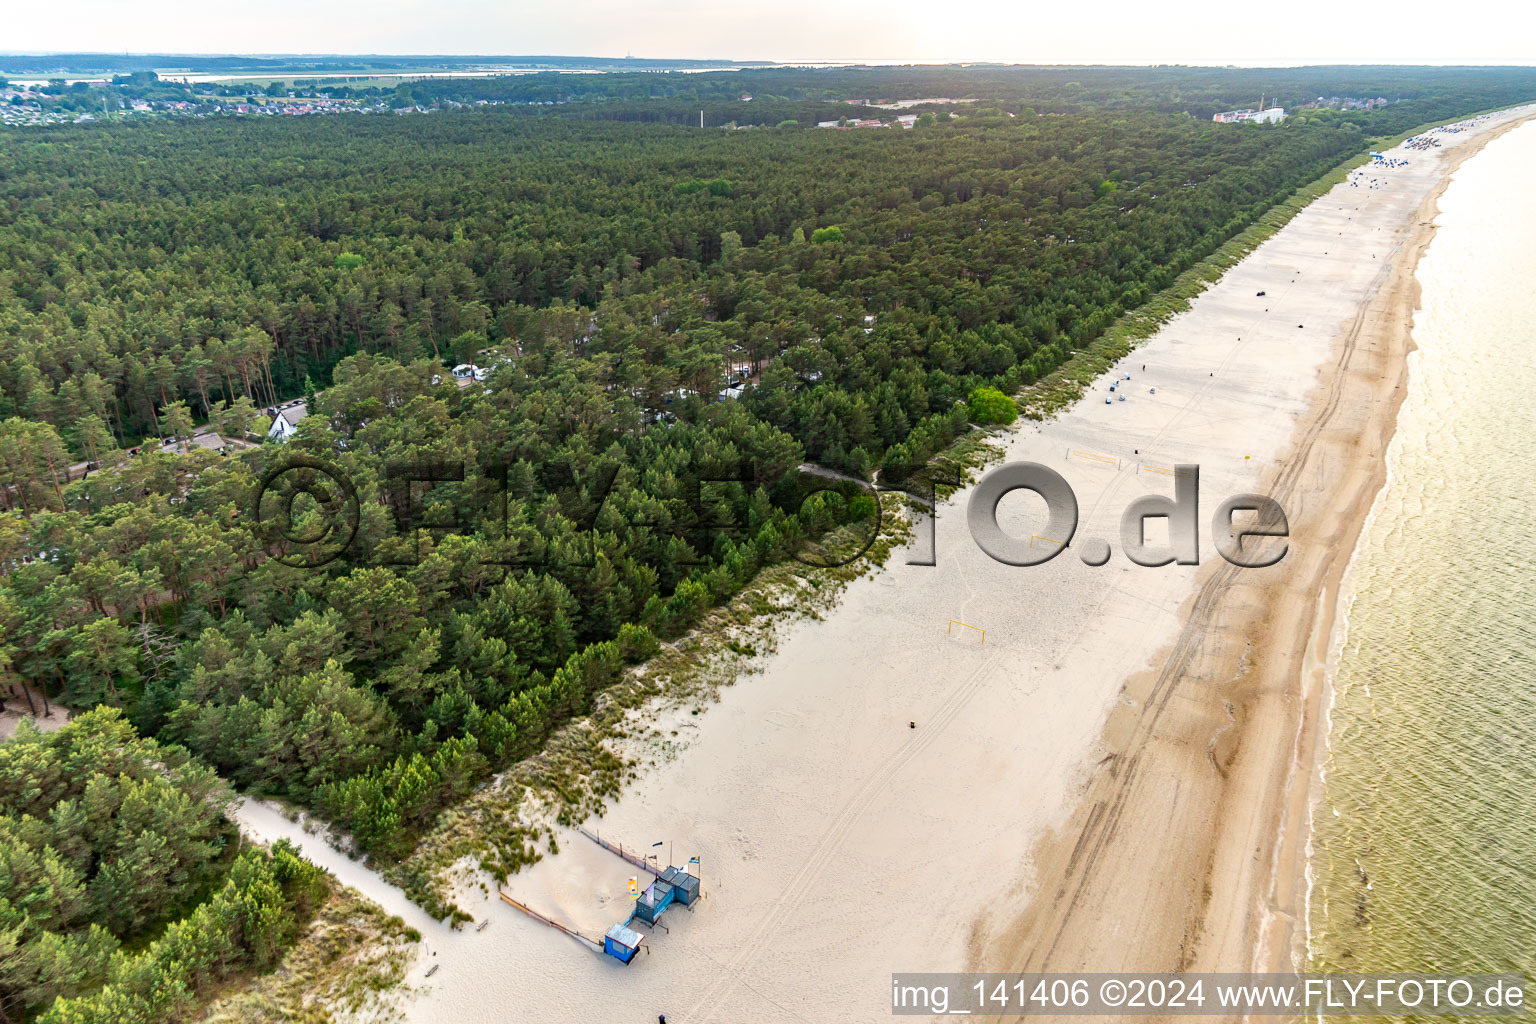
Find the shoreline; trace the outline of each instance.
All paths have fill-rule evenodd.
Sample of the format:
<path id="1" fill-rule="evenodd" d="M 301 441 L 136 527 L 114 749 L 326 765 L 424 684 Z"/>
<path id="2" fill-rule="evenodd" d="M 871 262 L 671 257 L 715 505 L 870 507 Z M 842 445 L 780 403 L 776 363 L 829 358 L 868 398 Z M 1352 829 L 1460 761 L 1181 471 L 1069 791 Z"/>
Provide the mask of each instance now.
<path id="1" fill-rule="evenodd" d="M 1393 387 L 1389 394 L 1382 384 L 1378 389 L 1384 402 L 1379 421 L 1379 458 L 1370 459 L 1370 472 L 1350 508 L 1349 557 L 1329 569 L 1320 593 L 1313 625 L 1306 637 L 1305 657 L 1297 672 L 1309 712 L 1297 735 L 1295 770 L 1301 782 L 1287 802 L 1278 833 L 1268 902 L 1289 918 L 1285 935 L 1259 935 L 1252 969 L 1281 971 L 1306 966 L 1310 883 L 1308 873 L 1313 813 L 1320 794 L 1319 781 L 1327 756 L 1332 675 L 1347 631 L 1349 591 L 1345 588 L 1392 472 L 1387 454 L 1409 386 L 1410 355 L 1416 348 L 1413 336 L 1414 315 L 1422 307 L 1422 289 L 1417 274 L 1418 265 L 1434 239 L 1440 199 L 1462 164 L 1479 154 L 1487 144 L 1536 117 L 1533 112 L 1480 133 L 1448 159 L 1439 180 L 1419 205 L 1410 237 L 1405 240 L 1384 300 L 1393 315 L 1389 321 L 1368 322 L 1364 308 L 1356 326 L 1367 339 L 1386 343 Z M 1355 380 L 1357 388 L 1367 386 L 1365 380 Z"/>
<path id="2" fill-rule="evenodd" d="M 1325 598 L 1319 601 L 1318 618 L 1308 641 L 1309 664 L 1305 669 L 1315 675 L 1318 688 L 1318 734 L 1310 752 L 1303 806 L 1288 810 L 1283 834 L 1296 833 L 1300 841 L 1278 844 L 1276 879 L 1287 878 L 1301 891 L 1300 929 L 1296 929 L 1289 951 L 1290 964 L 1305 965 L 1310 941 L 1310 860 L 1313 817 L 1322 794 L 1322 774 L 1327 762 L 1333 678 L 1347 637 L 1349 614 L 1355 592 L 1350 582 L 1392 476 L 1389 446 L 1395 433 L 1400 410 L 1409 393 L 1411 362 L 1408 357 L 1418 348 L 1413 337 L 1414 317 L 1422 307 L 1422 287 L 1417 274 L 1419 264 L 1437 234 L 1440 199 L 1462 165 L 1503 135 L 1535 119 L 1534 113 L 1479 135 L 1447 166 L 1437 186 L 1426 197 L 1418 210 L 1416 231 L 1408 244 L 1410 256 L 1399 270 L 1409 295 L 1402 309 L 1402 319 L 1393 321 L 1392 334 L 1401 336 L 1401 350 L 1397 355 L 1398 381 L 1391 398 L 1380 466 L 1371 480 L 1372 492 L 1355 530 L 1348 559 L 1333 575 Z M 1278 947 L 1266 962 L 1281 968 Z M 1280 871 L 1279 858 L 1284 854 L 1290 862 Z"/>
<path id="3" fill-rule="evenodd" d="M 1413 315 L 1419 304 L 1418 260 L 1433 238 L 1437 202 L 1458 167 L 1503 133 L 1536 117 L 1527 106 L 1446 152 L 1432 186 L 1414 209 L 1379 279 L 1336 340 L 1285 458 L 1264 476 L 1260 492 L 1272 495 L 1291 513 L 1292 554 L 1274 575 L 1210 566 L 1195 597 L 1181 611 L 1181 637 L 1148 671 L 1127 683 L 1127 694 L 1145 693 L 1149 703 L 1115 709 L 1105 727 L 1106 767 L 1096 773 L 1068 824 L 1036 848 L 1040 893 L 1054 893 L 1014 922 L 1004 940 L 973 960 L 974 970 L 1110 969 L 1103 957 L 1109 944 L 1127 970 L 1286 971 L 1306 961 L 1307 855 L 1316 778 L 1326 752 L 1326 680 L 1336 629 L 1342 628 L 1341 585 L 1387 476 L 1385 456 L 1406 391 Z M 1207 806 L 1198 785 L 1159 827 L 1166 848 L 1200 870 L 1169 871 L 1183 882 L 1157 894 L 1159 927 L 1102 934 L 1114 919 L 1092 909 L 1146 902 L 1134 888 L 1154 881 L 1123 869 L 1144 861 L 1145 830 L 1117 830 L 1124 815 L 1149 825 L 1135 810 L 1147 776 L 1188 766 L 1188 745 L 1203 743 L 1216 780 L 1206 779 Z M 1229 720 L 1173 700 L 1178 689 L 1205 684 L 1221 695 Z M 1321 504 L 1327 518 L 1296 514 Z M 1340 185 L 1311 204 L 1328 204 Z"/>

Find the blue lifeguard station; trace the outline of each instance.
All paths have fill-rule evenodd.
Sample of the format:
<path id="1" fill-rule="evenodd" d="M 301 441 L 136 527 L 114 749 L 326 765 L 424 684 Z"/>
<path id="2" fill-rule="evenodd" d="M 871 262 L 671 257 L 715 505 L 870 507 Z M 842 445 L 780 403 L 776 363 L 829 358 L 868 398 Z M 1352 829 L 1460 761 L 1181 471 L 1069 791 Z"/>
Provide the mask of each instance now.
<path id="1" fill-rule="evenodd" d="M 605 934 L 601 951 L 627 965 L 633 960 L 644 939 L 644 935 L 630 926 L 637 921 L 653 926 L 659 923 L 661 917 L 674 903 L 690 907 L 702 897 L 700 878 L 688 869 L 699 862 L 694 857 L 685 868 L 670 866 L 658 873 L 648 862 L 603 840 L 598 836 L 581 828 L 582 833 L 620 857 L 655 874 L 655 879 L 637 894 L 633 888 L 637 880 L 630 879 L 633 903 L 629 918 L 612 926 Z M 568 931 L 563 927 L 522 906 L 503 893 L 502 898 L 535 917 Z"/>

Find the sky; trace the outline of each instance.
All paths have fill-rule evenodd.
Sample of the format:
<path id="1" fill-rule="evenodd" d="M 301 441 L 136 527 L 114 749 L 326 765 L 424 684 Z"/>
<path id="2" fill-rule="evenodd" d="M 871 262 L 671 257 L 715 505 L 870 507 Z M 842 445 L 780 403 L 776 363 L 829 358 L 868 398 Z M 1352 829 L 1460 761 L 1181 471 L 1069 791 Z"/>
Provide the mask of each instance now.
<path id="1" fill-rule="evenodd" d="M 795 61 L 863 60 L 1276 66 L 1325 63 L 1536 64 L 1536 5 L 1526 0 L 1295 0 L 1289 3 L 1159 2 L 1155 0 L 947 0 L 757 0 L 565 0 L 279 0 L 217 4 L 179 0 L 71 0 L 63 11 L 50 4 L 9 0 L 0 28 L 0 51 L 227 53 L 539 54 Z"/>

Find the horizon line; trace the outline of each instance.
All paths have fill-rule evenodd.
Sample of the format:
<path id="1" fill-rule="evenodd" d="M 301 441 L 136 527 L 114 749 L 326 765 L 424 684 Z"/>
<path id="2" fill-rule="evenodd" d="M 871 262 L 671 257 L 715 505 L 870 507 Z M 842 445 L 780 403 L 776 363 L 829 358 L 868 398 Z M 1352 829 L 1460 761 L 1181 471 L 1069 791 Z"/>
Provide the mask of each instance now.
<path id="1" fill-rule="evenodd" d="M 1536 63 L 1445 63 L 1441 64 L 1373 62 L 1357 63 L 1295 63 L 1251 64 L 1162 61 L 1154 62 L 1051 62 L 987 59 L 898 57 L 750 59 L 723 57 L 649 57 L 630 55 L 615 57 L 586 54 L 547 54 L 345 51 L 173 51 L 169 50 L 119 51 L 81 49 L 35 50 L 0 50 L 0 57 L 203 58 L 295 59 L 342 58 L 447 59 L 459 61 L 537 61 L 541 60 L 700 64 L 731 64 L 747 69 L 830 67 L 928 67 L 1205 69 L 1216 70 L 1258 70 L 1356 68 L 1376 68 L 1495 69 L 1536 67 Z"/>

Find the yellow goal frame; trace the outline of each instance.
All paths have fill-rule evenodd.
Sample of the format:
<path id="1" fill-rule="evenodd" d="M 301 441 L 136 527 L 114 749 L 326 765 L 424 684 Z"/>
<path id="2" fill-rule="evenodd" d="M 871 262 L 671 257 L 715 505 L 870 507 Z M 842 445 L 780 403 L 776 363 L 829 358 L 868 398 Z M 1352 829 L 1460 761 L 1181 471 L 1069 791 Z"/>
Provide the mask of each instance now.
<path id="1" fill-rule="evenodd" d="M 981 642 L 985 643 L 985 631 L 983 628 L 974 626 L 959 620 L 949 619 L 949 623 L 946 632 L 952 634 L 953 628 L 957 624 L 965 628 L 977 631 L 981 636 Z"/>

